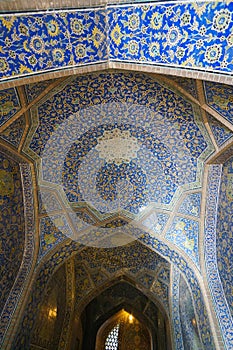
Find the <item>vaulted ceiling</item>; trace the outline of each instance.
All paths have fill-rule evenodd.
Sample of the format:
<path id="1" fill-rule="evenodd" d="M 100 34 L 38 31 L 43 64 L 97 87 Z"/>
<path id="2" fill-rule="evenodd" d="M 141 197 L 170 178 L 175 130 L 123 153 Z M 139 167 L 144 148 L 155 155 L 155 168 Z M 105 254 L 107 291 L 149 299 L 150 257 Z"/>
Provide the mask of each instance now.
<path id="1" fill-rule="evenodd" d="M 209 255 L 204 251 L 208 218 L 217 217 L 217 212 L 208 211 L 208 204 L 220 188 L 221 202 L 218 220 L 218 266 L 225 295 L 230 306 L 232 300 L 228 276 L 230 251 L 224 250 L 230 239 L 220 232 L 230 231 L 232 193 L 230 189 L 232 168 L 229 162 L 225 166 L 221 184 L 221 165 L 232 155 L 233 111 L 231 64 L 231 31 L 229 9 L 220 4 L 166 5 L 147 5 L 118 7 L 108 2 L 107 21 L 104 8 L 91 10 L 88 18 L 86 10 L 66 11 L 58 14 L 47 12 L 3 17 L 0 22 L 3 27 L 1 69 L 0 112 L 0 138 L 2 163 L 0 174 L 4 229 L 3 277 L 8 279 L 8 290 L 2 292 L 2 305 L 7 300 L 23 256 L 27 267 L 32 263 L 34 271 L 27 279 L 29 285 L 32 275 L 31 298 L 27 304 L 22 331 L 15 350 L 22 339 L 27 337 L 27 326 L 31 324 L 33 310 L 37 308 L 52 276 L 59 277 L 55 289 L 58 296 L 59 284 L 67 284 L 62 296 L 71 288 L 76 297 L 72 307 L 77 313 L 121 276 L 154 301 L 171 323 L 179 318 L 171 306 L 180 303 L 179 289 L 184 296 L 185 284 L 181 272 L 188 282 L 190 290 L 184 299 L 190 301 L 192 292 L 196 317 L 200 328 L 207 330 L 196 341 L 207 347 L 213 345 L 208 316 L 212 317 L 211 322 L 217 324 L 212 305 L 207 307 L 206 285 L 212 261 L 208 262 Z M 48 2 L 2 2 L 0 8 L 8 11 L 44 9 Z M 188 302 L 181 307 L 183 314 L 187 311 L 193 318 L 194 308 L 188 309 Z M 219 170 L 219 182 L 212 195 L 215 175 Z M 25 239 L 19 235 L 24 224 L 28 227 Z M 162 27 L 165 18 L 174 22 L 172 26 Z M 222 333 L 230 342 L 225 325 L 221 324 Z M 23 255 L 24 243 L 33 258 Z M 9 221 L 10 198 L 15 205 Z M 212 27 L 203 19 L 204 13 L 212 20 Z M 187 338 L 184 318 L 180 325 Z M 104 2 L 93 2 L 89 6 L 102 6 Z M 57 8 L 61 4 L 54 1 L 50 7 Z M 24 181 L 19 185 L 20 170 Z M 66 2 L 66 7 L 72 8 L 74 4 Z M 160 46 L 153 40 L 155 33 Z M 207 74 L 201 80 L 203 68 Z M 24 198 L 24 216 L 21 205 Z M 67 281 L 61 280 L 64 272 Z M 228 262 L 222 255 L 228 254 Z M 222 300 L 216 296 L 216 304 Z M 8 327 L 5 317 L 4 328 Z M 106 33 L 106 23 L 110 24 Z M 79 2 L 80 7 L 87 4 Z M 199 31 L 200 38 L 194 34 Z"/>

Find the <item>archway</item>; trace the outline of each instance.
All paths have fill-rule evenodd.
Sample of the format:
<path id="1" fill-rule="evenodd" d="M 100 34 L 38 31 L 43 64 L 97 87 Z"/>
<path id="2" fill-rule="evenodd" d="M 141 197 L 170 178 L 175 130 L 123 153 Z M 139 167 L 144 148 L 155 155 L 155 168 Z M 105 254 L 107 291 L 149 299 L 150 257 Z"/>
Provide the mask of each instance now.
<path id="1" fill-rule="evenodd" d="M 111 340 L 117 335 L 118 345 L 117 350 L 123 349 L 132 350 L 130 349 L 166 350 L 171 348 L 170 329 L 169 321 L 168 317 L 161 306 L 151 299 L 130 283 L 127 281 L 121 280 L 107 288 L 90 301 L 86 306 L 79 318 L 79 321 L 73 329 L 73 337 L 71 349 L 80 350 L 114 350 L 110 346 Z M 77 335 L 82 329 L 81 335 L 77 341 Z M 74 347 L 75 341 L 79 346 Z M 109 341 L 107 341 L 109 335 Z"/>
<path id="2" fill-rule="evenodd" d="M 139 320 L 131 313 L 129 313 L 123 309 L 106 321 L 99 330 L 97 334 L 96 343 L 96 350 L 135 350 L 139 349 L 150 350 L 152 349 L 151 338 L 150 332 L 144 323 Z"/>

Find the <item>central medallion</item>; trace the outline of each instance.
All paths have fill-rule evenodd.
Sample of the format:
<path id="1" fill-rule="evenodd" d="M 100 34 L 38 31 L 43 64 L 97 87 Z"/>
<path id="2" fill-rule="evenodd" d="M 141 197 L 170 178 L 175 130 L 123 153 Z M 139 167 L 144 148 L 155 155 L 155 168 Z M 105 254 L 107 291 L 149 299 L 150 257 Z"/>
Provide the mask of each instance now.
<path id="1" fill-rule="evenodd" d="M 103 136 L 99 137 L 97 146 L 95 148 L 99 153 L 99 157 L 103 159 L 108 163 L 112 163 L 114 162 L 117 166 L 123 163 L 129 163 L 133 159 L 137 158 L 137 151 L 141 148 L 136 138 L 130 135 L 130 130 L 121 130 L 116 128 L 109 131 L 104 131 Z"/>

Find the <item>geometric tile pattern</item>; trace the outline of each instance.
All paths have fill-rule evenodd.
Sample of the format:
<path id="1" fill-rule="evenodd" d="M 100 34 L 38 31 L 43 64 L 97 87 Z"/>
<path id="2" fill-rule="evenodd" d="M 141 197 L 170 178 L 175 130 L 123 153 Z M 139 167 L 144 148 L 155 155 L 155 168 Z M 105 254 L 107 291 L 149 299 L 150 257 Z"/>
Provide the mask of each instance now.
<path id="1" fill-rule="evenodd" d="M 205 93 L 206 99 L 208 105 L 215 110 L 228 121 L 233 124 L 233 86 L 227 85 L 222 84 L 214 82 L 209 82 L 205 81 L 204 84 Z"/>
<path id="2" fill-rule="evenodd" d="M 23 116 L 19 118 L 7 128 L 2 132 L 0 137 L 11 144 L 15 147 L 18 147 L 20 143 L 24 130 L 26 124 L 25 117 Z"/>
<path id="3" fill-rule="evenodd" d="M 227 262 L 224 258 L 227 250 L 232 248 L 228 244 L 224 247 L 218 247 L 216 251 L 217 234 L 217 224 L 218 228 L 225 225 L 224 219 L 224 215 L 226 215 L 226 230 L 229 223 L 228 219 L 230 203 L 226 205 L 227 198 L 223 198 L 226 208 L 221 206 L 218 208 L 218 196 L 219 191 L 221 184 L 221 165 L 214 164 L 210 166 L 208 177 L 208 187 L 205 218 L 205 260 L 207 272 L 207 276 L 210 289 L 223 337 L 226 348 L 229 349 L 233 347 L 233 320 L 229 306 L 225 296 L 225 292 L 223 287 L 222 282 L 225 284 L 226 291 L 231 288 L 231 284 L 228 285 L 228 279 L 231 278 L 231 273 L 228 272 Z M 222 178 L 222 197 L 226 192 L 226 183 L 228 166 L 225 166 L 225 173 Z M 218 232 L 220 239 L 222 235 L 224 236 L 226 232 L 224 227 L 223 232 Z M 221 281 L 218 269 L 220 268 L 222 280 Z M 223 211 L 223 221 L 219 215 Z M 232 224 L 228 233 L 231 235 L 232 229 Z M 223 256 L 219 256 L 221 249 Z M 228 298 L 231 297 L 228 293 Z M 231 191 L 229 193 L 230 196 Z"/>
<path id="4" fill-rule="evenodd" d="M 118 61 L 175 66 L 179 66 L 197 69 L 205 69 L 217 72 L 225 71 L 230 73 L 233 69 L 232 56 L 233 35 L 232 30 L 232 13 L 233 9 L 231 3 L 220 2 L 216 3 L 210 2 L 204 2 L 200 4 L 184 2 L 176 4 L 167 2 L 159 4 L 144 5 L 126 5 L 118 8 L 114 7 L 109 9 L 108 17 L 109 25 L 109 41 L 110 59 Z"/>
<path id="5" fill-rule="evenodd" d="M 102 73 L 83 77 L 79 77 L 67 84 L 56 93 L 49 96 L 37 109 L 39 122 L 30 144 L 30 150 L 43 158 L 43 180 L 55 183 L 61 182 L 67 198 L 71 203 L 88 203 L 101 213 L 114 212 L 120 208 L 137 215 L 140 208 L 151 202 L 156 202 L 165 206 L 170 204 L 177 190 L 189 183 L 200 182 L 196 175 L 197 171 L 197 159 L 203 159 L 210 151 L 211 145 L 204 129 L 196 123 L 197 116 L 193 115 L 192 105 L 181 97 L 142 74 L 124 73 Z M 120 134 L 120 141 L 135 145 L 136 150 L 131 159 L 121 159 L 121 163 L 116 159 L 112 158 L 111 150 L 105 156 L 99 151 L 101 142 L 107 134 L 111 134 L 110 143 L 116 133 Z M 171 111 L 176 109 L 175 116 Z M 176 147 L 171 146 L 176 143 Z"/>
<path id="6" fill-rule="evenodd" d="M 17 92 L 15 88 L 11 88 L 9 89 L 0 91 L 0 126 L 3 124 L 15 114 L 21 108 Z M 1 66 L 1 57 L 0 59 L 0 68 Z"/>
<path id="7" fill-rule="evenodd" d="M 26 75 L 29 73 L 57 69 L 68 66 L 71 67 L 78 64 L 81 65 L 106 60 L 106 55 L 105 14 L 103 10 L 98 9 L 96 10 L 85 11 L 79 10 L 70 12 L 42 13 L 24 15 L 4 16 L 0 16 L 0 32 L 2 33 L 0 41 L 0 46 L 5 48 L 0 59 L 1 77 L 8 77 L 14 75 Z"/>
<path id="8" fill-rule="evenodd" d="M 201 193 L 194 193 L 192 194 L 188 194 L 183 201 L 180 206 L 178 210 L 178 213 L 180 213 L 193 216 L 196 217 L 200 217 L 200 213 L 201 197 Z"/>
<path id="9" fill-rule="evenodd" d="M 82 298 L 93 290 L 93 288 L 97 288 L 104 284 L 108 280 L 120 274 L 125 274 L 128 276 L 132 276 L 133 280 L 143 286 L 147 289 L 151 289 L 153 282 L 156 281 L 156 282 L 152 289 L 157 297 L 169 313 L 168 300 L 168 288 L 170 281 L 170 276 L 169 272 L 170 268 L 170 264 L 165 260 L 148 248 L 137 242 L 123 247 L 115 247 L 114 249 L 86 248 L 76 255 L 75 261 L 76 281 L 76 287 L 77 303 L 82 302 Z"/>
<path id="10" fill-rule="evenodd" d="M 223 144 L 233 136 L 233 133 L 229 129 L 214 118 L 211 115 L 207 114 L 208 116 L 208 120 L 212 131 L 218 146 L 220 147 Z"/>
<path id="11" fill-rule="evenodd" d="M 80 65 L 91 64 L 109 60 L 171 66 L 175 67 L 179 65 L 189 69 L 201 69 L 212 72 L 230 73 L 232 69 L 232 48 L 233 44 L 232 23 L 232 4 L 224 2 L 213 3 L 209 2 L 197 3 L 180 3 L 176 4 L 168 2 L 148 5 L 138 4 L 121 6 L 109 5 L 104 9 L 93 9 L 46 13 L 48 12 L 1 16 L 0 23 L 2 55 L 0 61 L 1 77 L 16 76 Z"/>

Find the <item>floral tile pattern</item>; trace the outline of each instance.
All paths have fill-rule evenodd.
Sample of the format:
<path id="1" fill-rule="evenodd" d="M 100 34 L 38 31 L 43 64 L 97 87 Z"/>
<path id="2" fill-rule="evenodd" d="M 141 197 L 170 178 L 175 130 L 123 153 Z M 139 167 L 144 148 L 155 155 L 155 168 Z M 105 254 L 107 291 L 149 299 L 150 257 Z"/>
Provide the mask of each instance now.
<path id="1" fill-rule="evenodd" d="M 110 4 L 104 9 L 94 9 L 58 12 L 17 15 L 0 15 L 0 43 L 2 54 L 0 61 L 1 78 L 5 78 L 70 67 L 97 63 L 109 60 L 171 66 L 180 66 L 190 69 L 200 69 L 205 71 L 229 74 L 232 70 L 232 48 L 233 44 L 232 21 L 232 2 L 222 2 L 180 3 L 174 2 L 167 2 L 154 4 L 148 3 L 129 5 L 118 7 Z"/>
<path id="2" fill-rule="evenodd" d="M 43 180 L 58 184 L 62 183 L 65 194 L 70 203 L 86 203 L 102 213 L 114 212 L 120 209 L 135 215 L 139 213 L 140 208 L 152 202 L 156 202 L 165 206 L 170 204 L 176 192 L 183 186 L 189 183 L 189 189 L 195 183 L 201 181 L 197 176 L 197 164 L 202 164 L 202 160 L 209 153 L 212 147 L 204 129 L 198 122 L 199 115 L 194 115 L 192 105 L 184 99 L 145 75 L 129 73 L 102 73 L 78 77 L 61 88 L 59 92 L 52 94 L 38 107 L 37 111 L 39 124 L 30 143 L 30 149 L 42 158 L 43 174 Z M 120 150 L 119 144 L 126 145 Z M 176 114 L 171 112 L 176 108 Z M 118 142 L 117 147 L 113 142 Z M 108 143 L 108 147 L 102 146 Z M 114 150 L 118 149 L 118 155 Z"/>
<path id="3" fill-rule="evenodd" d="M 200 287 L 196 277 L 194 273 L 182 255 L 182 257 L 176 252 L 170 248 L 165 244 L 156 238 L 152 237 L 148 234 L 143 234 L 139 239 L 139 241 L 144 243 L 147 246 L 159 252 L 162 256 L 166 258 L 178 268 L 185 276 L 189 284 L 192 293 L 197 320 L 198 323 L 201 330 L 200 336 L 205 348 L 208 349 L 215 349 L 207 312 Z"/>
<path id="4" fill-rule="evenodd" d="M 144 221 L 143 219 L 142 223 L 146 228 L 151 230 L 154 231 L 155 234 L 161 234 L 165 226 L 165 225 L 169 218 L 169 215 L 164 213 L 152 212 Z"/>
<path id="5" fill-rule="evenodd" d="M 53 193 L 49 192 L 40 191 L 38 194 L 39 206 L 39 211 L 41 214 L 50 213 L 57 210 L 61 210 L 62 208 L 56 197 Z"/>
<path id="6" fill-rule="evenodd" d="M 115 7 L 108 10 L 110 49 L 110 59 L 119 61 L 166 65 L 187 67 L 191 69 L 205 69 L 219 72 L 223 71 L 231 73 L 232 69 L 232 48 L 233 44 L 232 19 L 232 3 L 218 2 L 186 3 L 172 4 L 168 3 L 123 6 L 118 8 Z"/>
<path id="7" fill-rule="evenodd" d="M 104 10 L 91 10 L 87 12 L 81 10 L 72 12 L 43 13 L 11 16 L 0 16 L 0 32 L 2 33 L 0 39 L 0 44 L 2 48 L 2 55 L 0 59 L 0 73 L 1 78 L 18 75 L 24 75 L 30 73 L 57 69 L 69 66 L 71 67 L 77 64 L 81 65 L 91 63 L 97 63 L 106 59 L 107 49 L 106 51 L 105 18 Z"/>
<path id="8" fill-rule="evenodd" d="M 180 316 L 182 335 L 183 339 L 184 349 L 202 349 L 203 347 L 199 334 L 199 330 L 197 326 L 196 319 L 193 302 L 191 293 L 187 284 L 183 277 L 181 275 L 180 279 L 179 292 L 179 304 Z"/>
<path id="9" fill-rule="evenodd" d="M 180 315 L 180 304 L 179 306 L 180 298 L 180 285 L 179 287 L 180 279 L 180 273 L 178 269 L 174 267 L 173 269 L 172 278 L 172 294 L 171 299 L 172 309 L 172 313 L 173 331 L 175 335 L 174 338 L 175 349 L 178 350 L 184 350 L 183 338 L 182 333 Z"/>

